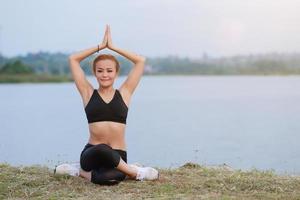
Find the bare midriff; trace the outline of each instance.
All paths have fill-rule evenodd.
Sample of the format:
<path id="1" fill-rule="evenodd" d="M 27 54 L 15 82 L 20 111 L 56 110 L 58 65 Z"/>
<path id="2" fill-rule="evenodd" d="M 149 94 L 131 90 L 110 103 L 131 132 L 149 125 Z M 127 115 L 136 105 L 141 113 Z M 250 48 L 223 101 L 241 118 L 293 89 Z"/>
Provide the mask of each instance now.
<path id="1" fill-rule="evenodd" d="M 89 123 L 89 133 L 90 131 L 89 143 L 94 145 L 97 144 L 103 143 L 108 145 L 114 149 L 118 149 L 126 151 L 125 135 L 125 131 L 126 125 L 122 123 L 115 122 L 109 121 L 103 121 L 101 122 L 97 122 Z"/>

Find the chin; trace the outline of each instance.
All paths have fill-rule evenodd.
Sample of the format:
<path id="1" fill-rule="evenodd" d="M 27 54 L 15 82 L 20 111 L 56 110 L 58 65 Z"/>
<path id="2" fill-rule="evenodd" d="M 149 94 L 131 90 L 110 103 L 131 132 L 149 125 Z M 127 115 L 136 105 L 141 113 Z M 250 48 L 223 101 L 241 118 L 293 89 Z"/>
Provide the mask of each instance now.
<path id="1" fill-rule="evenodd" d="M 108 83 L 101 83 L 100 81 L 100 85 L 103 87 L 109 87 L 113 85 L 114 84 Z"/>

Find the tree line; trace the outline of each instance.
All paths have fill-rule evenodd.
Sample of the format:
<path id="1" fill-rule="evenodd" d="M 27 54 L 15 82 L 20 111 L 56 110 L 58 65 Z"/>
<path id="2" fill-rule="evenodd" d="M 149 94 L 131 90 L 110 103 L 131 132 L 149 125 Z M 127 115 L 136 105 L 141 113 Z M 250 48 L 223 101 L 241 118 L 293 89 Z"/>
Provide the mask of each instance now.
<path id="1" fill-rule="evenodd" d="M 205 55 L 198 59 L 182 58 L 176 56 L 172 56 L 151 58 L 147 58 L 145 70 L 145 74 L 154 75 L 160 74 L 193 75 L 253 75 L 300 74 L 300 53 L 283 54 L 277 53 L 271 53 L 267 54 L 249 55 L 244 55 L 228 57 L 212 58 Z M 70 75 L 70 72 L 68 64 L 68 54 L 59 53 L 38 52 L 40 53 L 30 53 L 24 56 L 19 56 L 8 58 L 0 55 L 0 74 L 28 74 L 32 73 L 39 74 L 66 75 Z M 121 66 L 120 75 L 127 75 L 134 64 L 123 57 L 117 56 Z M 87 75 L 92 75 L 91 65 L 94 57 L 89 57 L 81 63 L 83 69 Z"/>

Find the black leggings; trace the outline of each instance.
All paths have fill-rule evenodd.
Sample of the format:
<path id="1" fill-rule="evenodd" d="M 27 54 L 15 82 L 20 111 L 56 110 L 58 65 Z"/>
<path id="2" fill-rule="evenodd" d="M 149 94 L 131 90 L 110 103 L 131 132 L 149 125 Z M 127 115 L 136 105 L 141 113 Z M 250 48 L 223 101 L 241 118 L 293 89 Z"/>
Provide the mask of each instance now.
<path id="1" fill-rule="evenodd" d="M 127 155 L 126 151 L 115 149 L 113 149 L 109 146 L 105 144 L 100 144 L 94 145 L 87 143 L 80 155 L 80 162 L 81 168 L 85 171 L 91 171 L 91 182 L 102 185 L 111 185 L 116 184 L 125 179 L 126 175 L 122 172 L 116 168 L 119 164 L 121 157 L 127 164 Z"/>

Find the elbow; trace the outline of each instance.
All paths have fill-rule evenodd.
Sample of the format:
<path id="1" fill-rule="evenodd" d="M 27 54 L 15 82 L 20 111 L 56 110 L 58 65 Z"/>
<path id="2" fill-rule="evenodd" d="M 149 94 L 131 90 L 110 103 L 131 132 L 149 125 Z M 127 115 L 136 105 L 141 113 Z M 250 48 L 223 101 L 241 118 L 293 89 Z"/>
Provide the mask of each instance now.
<path id="1" fill-rule="evenodd" d="M 145 63 L 146 62 L 146 58 L 142 56 L 141 55 L 137 61 L 137 63 Z"/>
<path id="2" fill-rule="evenodd" d="M 78 60 L 75 55 L 71 54 L 73 55 L 71 55 L 68 57 L 69 63 L 76 61 L 78 62 Z"/>
<path id="3" fill-rule="evenodd" d="M 73 55 L 71 55 L 68 57 L 69 61 L 75 60 L 75 56 Z"/>
<path id="4" fill-rule="evenodd" d="M 70 55 L 68 58 L 69 62 L 73 62 L 71 61 L 75 60 L 73 55 Z"/>
<path id="5" fill-rule="evenodd" d="M 145 63 L 146 61 L 146 57 L 142 57 L 142 62 Z"/>

